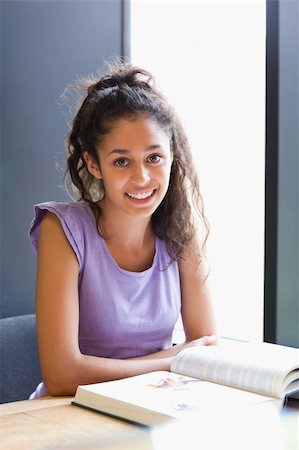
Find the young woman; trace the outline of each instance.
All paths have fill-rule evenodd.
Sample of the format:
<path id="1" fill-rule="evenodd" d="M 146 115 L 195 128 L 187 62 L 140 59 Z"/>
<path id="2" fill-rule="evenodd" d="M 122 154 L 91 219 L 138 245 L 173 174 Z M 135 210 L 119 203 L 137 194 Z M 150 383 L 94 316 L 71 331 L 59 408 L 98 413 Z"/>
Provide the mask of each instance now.
<path id="1" fill-rule="evenodd" d="M 127 64 L 119 64 L 107 74 L 89 84 L 85 98 L 74 119 L 68 142 L 68 171 L 77 194 L 77 200 L 70 203 L 44 203 L 35 206 L 35 215 L 30 232 L 32 243 L 38 254 L 36 305 L 39 349 L 43 380 L 31 398 L 47 394 L 54 395 L 73 395 L 78 385 L 112 380 L 157 370 L 169 370 L 172 357 L 189 345 L 209 345 L 215 343 L 215 325 L 206 281 L 207 275 L 203 249 L 207 231 L 198 183 L 186 137 L 177 116 L 160 92 L 155 88 L 151 74 Z M 172 347 L 172 332 L 181 312 L 186 338 L 184 343 Z M 197 209 L 201 225 L 199 233 L 193 214 Z"/>

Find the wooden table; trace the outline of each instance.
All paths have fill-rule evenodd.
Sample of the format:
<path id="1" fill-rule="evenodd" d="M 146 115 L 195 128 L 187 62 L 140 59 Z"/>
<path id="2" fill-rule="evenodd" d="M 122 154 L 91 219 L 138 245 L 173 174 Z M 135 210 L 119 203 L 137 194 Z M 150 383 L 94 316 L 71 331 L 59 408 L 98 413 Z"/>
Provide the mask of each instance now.
<path id="1" fill-rule="evenodd" d="M 241 429 L 242 437 L 242 443 L 237 443 L 231 440 L 235 434 L 235 424 L 224 415 L 221 424 L 212 416 L 205 416 L 204 424 L 200 417 L 195 425 L 188 424 L 187 428 L 182 425 L 153 433 L 152 431 L 134 426 L 119 420 L 115 419 L 71 405 L 72 397 L 47 398 L 10 403 L 0 405 L 0 450 L 48 450 L 53 449 L 60 450 L 75 449 L 86 450 L 90 449 L 145 450 L 205 449 L 215 449 L 215 437 L 221 436 L 222 448 L 231 450 L 252 449 L 252 447 L 248 447 L 248 437 L 243 435 L 252 436 L 255 431 L 251 420 L 242 420 L 242 425 L 247 428 Z M 273 449 L 298 450 L 299 430 L 299 402 L 293 402 L 280 418 L 282 426 L 282 446 L 273 447 L 273 442 L 267 446 L 255 447 L 259 450 L 263 448 Z M 178 436 L 192 437 L 188 445 L 180 447 Z M 269 424 L 272 437 L 277 430 Z M 264 416 L 265 424 L 268 419 Z"/>
<path id="2" fill-rule="evenodd" d="M 149 437 L 147 431 L 141 428 L 134 427 L 124 422 L 71 405 L 72 397 L 64 397 L 48 398 L 10 403 L 0 405 L 0 450 L 25 450 L 55 449 L 59 450 L 74 449 L 137 449 L 152 449 L 147 442 Z"/>

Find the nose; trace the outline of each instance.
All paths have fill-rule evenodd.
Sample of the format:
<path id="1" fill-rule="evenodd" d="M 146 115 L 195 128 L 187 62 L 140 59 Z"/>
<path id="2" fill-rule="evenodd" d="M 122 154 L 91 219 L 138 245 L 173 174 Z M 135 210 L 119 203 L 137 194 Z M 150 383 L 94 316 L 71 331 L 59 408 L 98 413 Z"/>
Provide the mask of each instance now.
<path id="1" fill-rule="evenodd" d="M 131 178 L 132 183 L 140 185 L 145 185 L 151 178 L 149 169 L 142 164 L 136 164 L 133 169 L 132 175 Z"/>

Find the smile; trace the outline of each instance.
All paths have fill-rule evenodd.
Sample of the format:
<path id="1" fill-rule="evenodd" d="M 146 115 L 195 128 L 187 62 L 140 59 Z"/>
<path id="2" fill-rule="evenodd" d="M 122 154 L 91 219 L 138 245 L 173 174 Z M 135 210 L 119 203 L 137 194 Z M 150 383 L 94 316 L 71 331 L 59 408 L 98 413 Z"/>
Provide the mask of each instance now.
<path id="1" fill-rule="evenodd" d="M 141 193 L 127 193 L 127 195 L 131 198 L 133 198 L 139 200 L 143 200 L 152 196 L 154 192 L 154 190 L 150 190 L 152 191 L 148 191 Z"/>

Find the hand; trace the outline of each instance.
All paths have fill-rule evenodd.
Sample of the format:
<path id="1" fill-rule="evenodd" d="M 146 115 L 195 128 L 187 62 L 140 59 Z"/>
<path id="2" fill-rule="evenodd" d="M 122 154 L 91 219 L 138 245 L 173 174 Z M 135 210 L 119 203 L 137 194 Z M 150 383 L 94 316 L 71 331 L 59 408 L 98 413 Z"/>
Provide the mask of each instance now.
<path id="1" fill-rule="evenodd" d="M 204 336 L 200 338 L 194 340 L 185 345 L 185 347 L 184 348 L 201 346 L 205 346 L 216 345 L 217 343 L 217 339 L 215 335 L 210 335 L 208 336 Z"/>

